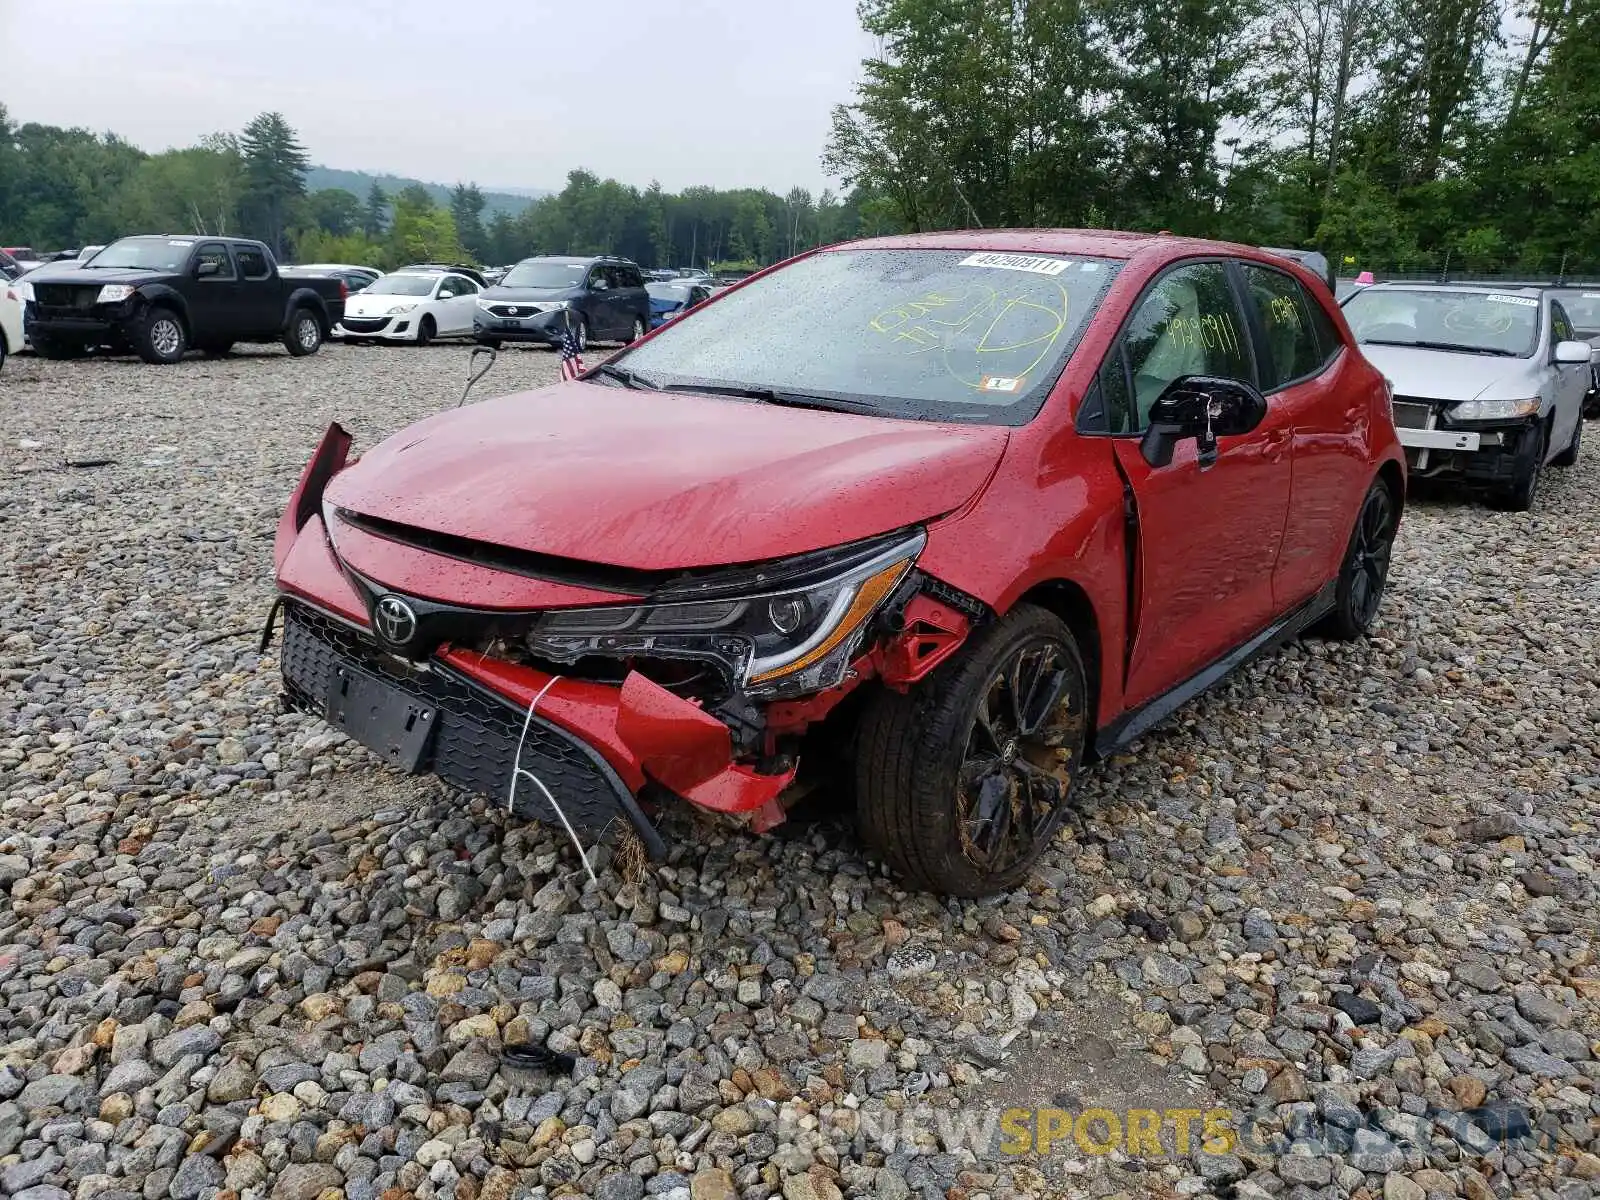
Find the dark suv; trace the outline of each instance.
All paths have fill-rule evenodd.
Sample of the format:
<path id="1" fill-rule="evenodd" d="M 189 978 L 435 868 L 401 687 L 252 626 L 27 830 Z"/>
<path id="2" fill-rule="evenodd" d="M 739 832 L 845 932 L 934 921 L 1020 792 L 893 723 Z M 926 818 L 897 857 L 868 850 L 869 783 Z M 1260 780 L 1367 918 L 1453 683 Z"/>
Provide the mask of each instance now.
<path id="1" fill-rule="evenodd" d="M 473 323 L 476 342 L 496 348 L 503 342 L 533 342 L 557 346 L 568 327 L 573 330 L 581 349 L 592 339 L 634 341 L 649 329 L 651 306 L 640 268 L 630 260 L 614 257 L 543 256 L 522 260 L 497 284 L 481 294 Z"/>

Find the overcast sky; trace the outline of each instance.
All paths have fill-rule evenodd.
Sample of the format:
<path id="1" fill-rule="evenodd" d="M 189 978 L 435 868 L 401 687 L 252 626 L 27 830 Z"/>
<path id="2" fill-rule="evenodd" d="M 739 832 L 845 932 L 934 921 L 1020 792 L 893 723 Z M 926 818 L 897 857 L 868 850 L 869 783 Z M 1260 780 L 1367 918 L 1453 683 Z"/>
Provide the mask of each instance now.
<path id="1" fill-rule="evenodd" d="M 0 45 L 9 50 L 0 73 L 0 99 L 15 120 L 112 130 L 150 151 L 191 143 L 206 132 L 238 129 L 263 109 L 284 112 L 317 164 L 443 181 L 557 189 L 577 165 L 643 187 L 656 178 L 670 191 L 692 185 L 820 188 L 826 181 L 819 161 L 833 105 L 848 100 L 871 41 L 858 29 L 852 0 L 405 0 L 0 0 Z"/>

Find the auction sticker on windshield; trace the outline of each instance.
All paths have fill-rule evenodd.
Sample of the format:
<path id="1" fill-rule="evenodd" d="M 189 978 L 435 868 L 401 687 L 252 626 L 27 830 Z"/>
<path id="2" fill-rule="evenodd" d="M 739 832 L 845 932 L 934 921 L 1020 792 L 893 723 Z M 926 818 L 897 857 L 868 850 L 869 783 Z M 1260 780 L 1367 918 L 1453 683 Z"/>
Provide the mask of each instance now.
<path id="1" fill-rule="evenodd" d="M 1058 275 L 1070 265 L 1069 260 L 1037 256 L 1019 255 L 994 252 L 977 252 L 960 261 L 957 265 L 965 267 L 979 267 L 1023 271 L 1046 275 Z"/>
<path id="2" fill-rule="evenodd" d="M 1531 307 L 1537 307 L 1538 301 L 1532 298 L 1497 294 L 1490 294 L 1486 296 L 1487 301 Z"/>

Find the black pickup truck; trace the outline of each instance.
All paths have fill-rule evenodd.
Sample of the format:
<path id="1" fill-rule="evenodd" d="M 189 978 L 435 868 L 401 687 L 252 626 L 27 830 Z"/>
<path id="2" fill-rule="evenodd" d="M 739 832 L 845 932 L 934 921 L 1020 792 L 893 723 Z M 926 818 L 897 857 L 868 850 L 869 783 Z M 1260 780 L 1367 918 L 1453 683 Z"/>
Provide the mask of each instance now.
<path id="1" fill-rule="evenodd" d="M 337 277 L 282 277 L 268 248 L 260 242 L 233 238 L 181 235 L 143 235 L 119 239 L 85 261 L 34 272 L 23 283 L 25 329 L 35 351 L 46 358 L 70 358 L 93 348 L 136 353 L 149 363 L 175 363 L 191 348 L 222 355 L 237 342 L 281 342 L 293 356 L 314 354 L 343 314 L 348 289 Z"/>

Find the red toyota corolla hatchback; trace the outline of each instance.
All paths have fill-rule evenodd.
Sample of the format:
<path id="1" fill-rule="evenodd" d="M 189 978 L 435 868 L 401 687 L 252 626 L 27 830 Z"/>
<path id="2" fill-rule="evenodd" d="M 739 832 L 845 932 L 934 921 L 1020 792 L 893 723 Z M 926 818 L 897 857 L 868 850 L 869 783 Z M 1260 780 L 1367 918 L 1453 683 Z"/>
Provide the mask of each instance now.
<path id="1" fill-rule="evenodd" d="M 1255 654 L 1313 625 L 1345 639 L 1362 635 L 1377 613 L 1406 484 L 1384 379 L 1363 359 L 1324 284 L 1293 262 L 1246 247 L 1157 236 L 1069 231 L 979 231 L 876 239 L 813 252 L 750 279 L 571 382 L 435 415 L 352 459 L 348 434 L 331 426 L 289 503 L 276 542 L 287 703 L 321 715 L 403 771 L 430 771 L 521 816 L 557 823 L 581 849 L 608 826 L 630 827 L 654 855 L 664 847 L 650 814 L 672 797 L 766 830 L 826 767 L 845 765 L 863 837 L 907 884 L 963 896 L 1016 886 L 1052 838 L 1085 760 L 1123 746 Z"/>

